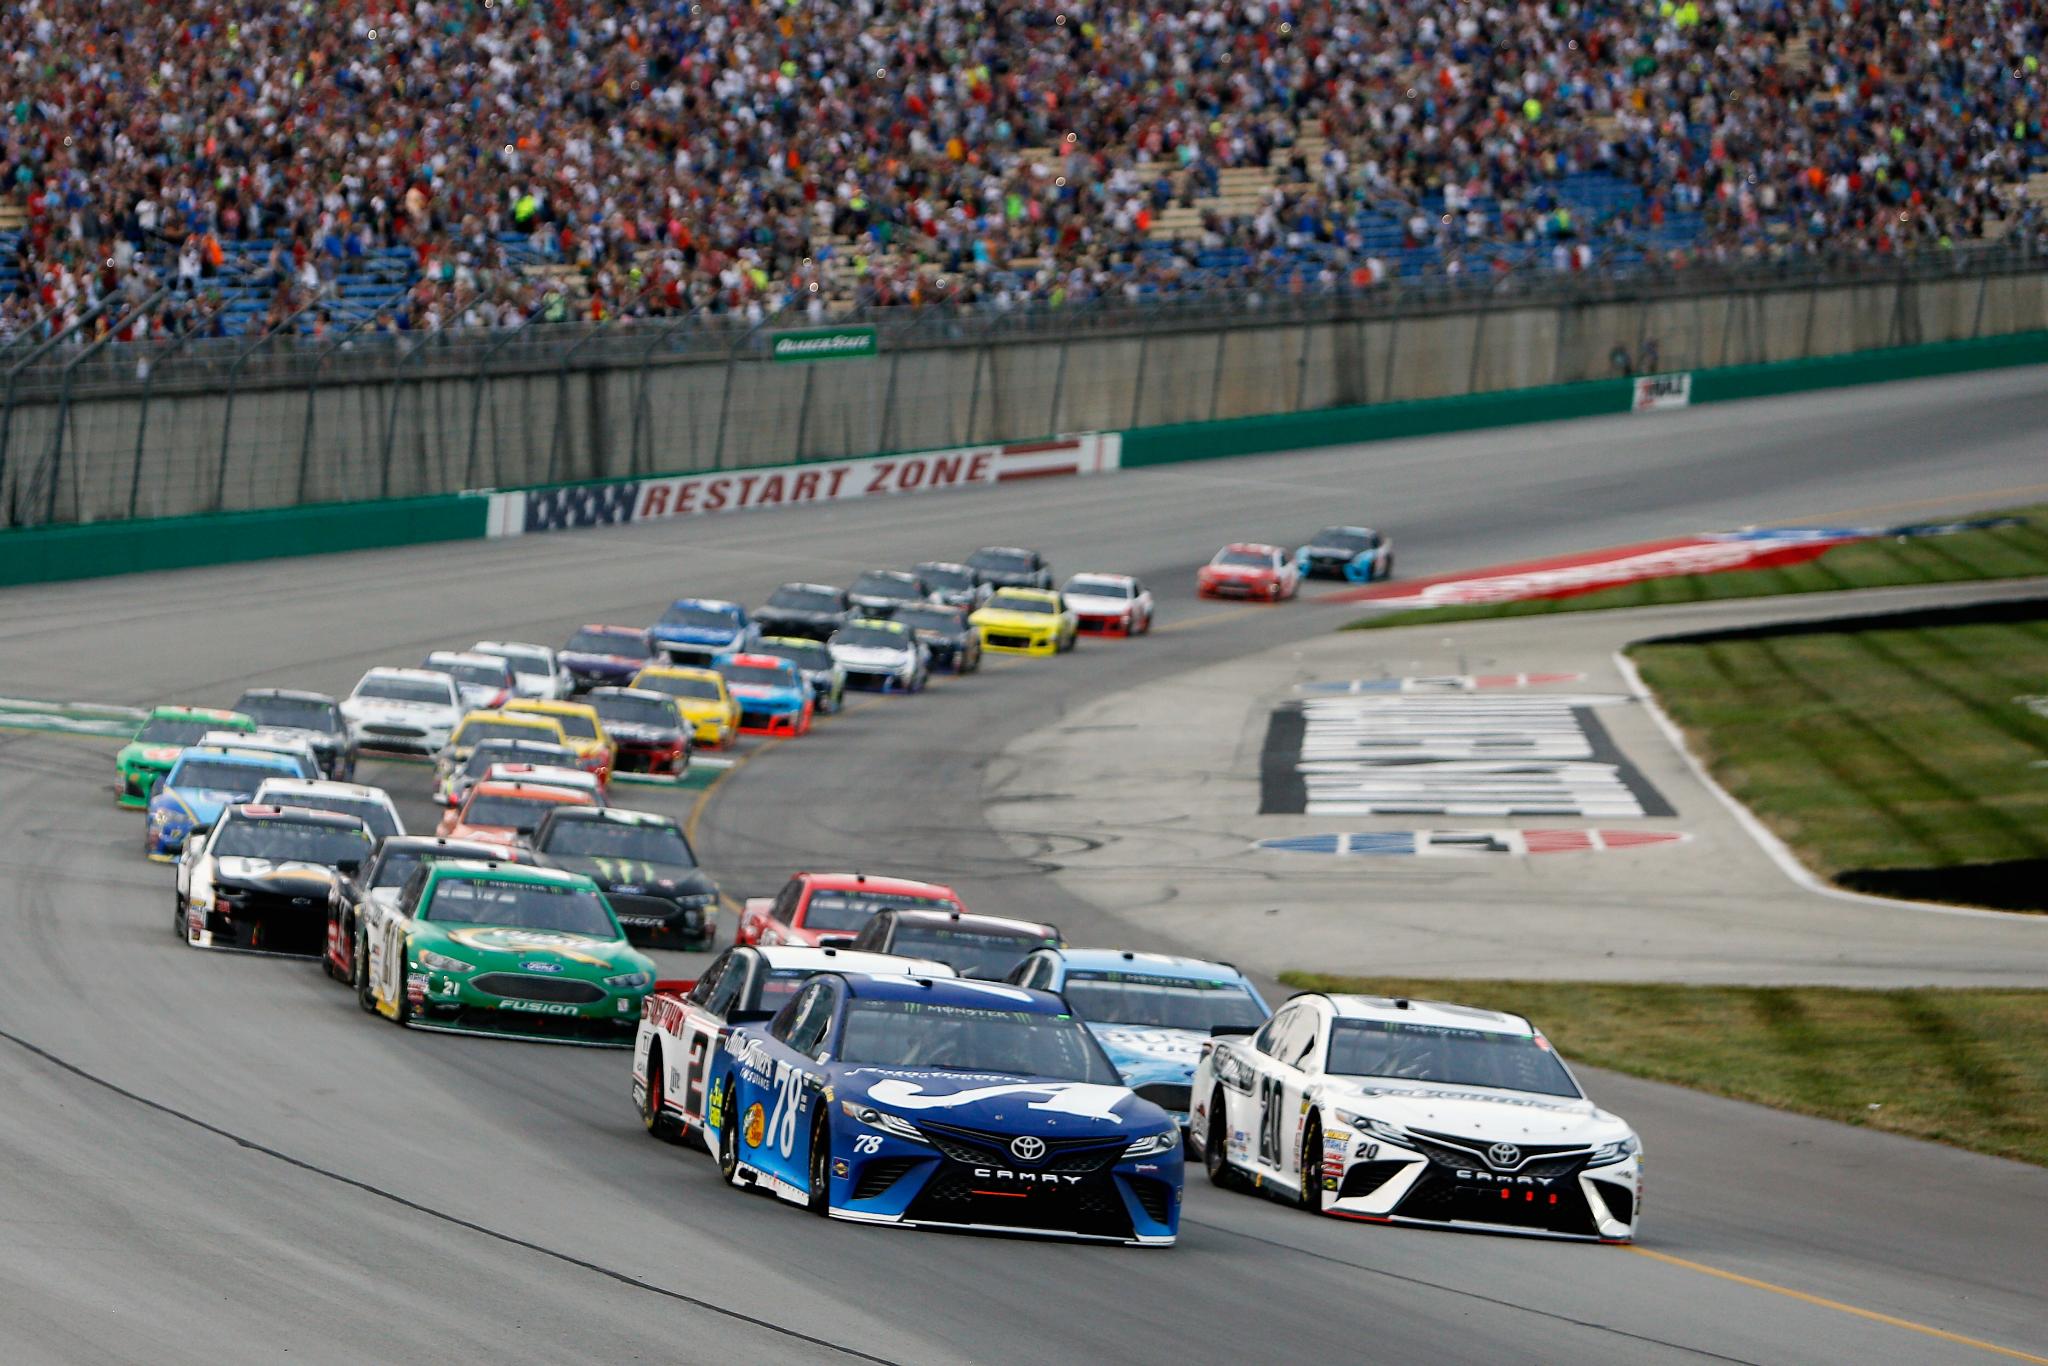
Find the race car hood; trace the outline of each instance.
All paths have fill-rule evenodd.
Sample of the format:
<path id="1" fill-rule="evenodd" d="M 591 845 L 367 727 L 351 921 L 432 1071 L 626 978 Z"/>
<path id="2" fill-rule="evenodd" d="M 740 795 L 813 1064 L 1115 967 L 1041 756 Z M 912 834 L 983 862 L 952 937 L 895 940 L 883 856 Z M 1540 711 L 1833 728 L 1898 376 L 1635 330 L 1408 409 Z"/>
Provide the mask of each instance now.
<path id="1" fill-rule="evenodd" d="M 1088 1026 L 1125 1080 L 1135 1086 L 1159 1081 L 1182 1083 L 1190 1080 L 1209 1036 L 1195 1031 L 1091 1021 Z"/>
<path id="2" fill-rule="evenodd" d="M 995 626 L 1017 630 L 1050 630 L 1056 627 L 1060 619 L 1057 614 L 1016 611 L 988 605 L 973 613 L 969 620 L 976 626 Z"/>
<path id="3" fill-rule="evenodd" d="M 622 940 L 609 940 L 561 932 L 498 926 L 446 925 L 415 921 L 413 931 L 414 943 L 433 948 L 445 947 L 449 954 L 476 965 L 479 971 L 521 969 L 598 981 L 609 975 L 652 970 L 652 962 L 632 949 Z"/>
<path id="4" fill-rule="evenodd" d="M 845 665 L 864 668 L 884 667 L 894 669 L 907 666 L 911 660 L 911 652 L 907 649 L 891 649 L 867 646 L 834 646 L 833 653 L 835 660 Z"/>
<path id="5" fill-rule="evenodd" d="M 337 880 L 337 871 L 324 865 L 295 861 L 278 862 L 265 859 L 242 857 L 225 857 L 216 861 L 213 874 L 214 885 L 220 890 L 243 890 L 297 896 L 318 897 L 324 906 L 327 893 Z"/>
<path id="6" fill-rule="evenodd" d="M 371 721 L 391 719 L 415 721 L 432 721 L 436 719 L 453 719 L 457 708 L 452 704 L 385 698 L 351 698 L 340 704 L 344 713 L 352 719 Z"/>
<path id="7" fill-rule="evenodd" d="M 911 1120 L 972 1128 L 1078 1137 L 1151 1132 L 1168 1122 L 1166 1114 L 1124 1086 L 1039 1079 L 1021 1075 L 860 1066 L 839 1071 L 835 1081 L 841 1094 Z"/>
<path id="8" fill-rule="evenodd" d="M 659 642 L 710 645 L 727 644 L 740 638 L 742 629 L 732 626 L 721 627 L 678 625 L 655 625 L 649 633 Z"/>
<path id="9" fill-rule="evenodd" d="M 715 886 L 701 869 L 672 864 L 608 857 L 568 855 L 542 855 L 543 862 L 550 866 L 590 876 L 603 891 L 680 897 L 715 893 Z"/>
<path id="10" fill-rule="evenodd" d="M 800 708 L 805 700 L 804 693 L 797 688 L 758 684 L 728 683 L 729 690 L 735 697 L 776 704 L 792 709 Z"/>
<path id="11" fill-rule="evenodd" d="M 126 768 L 138 768 L 166 772 L 183 752 L 182 747 L 161 745 L 154 742 L 131 742 L 116 753 L 117 765 Z"/>
<path id="12" fill-rule="evenodd" d="M 635 743 L 656 743 L 671 742 L 680 736 L 681 732 L 678 728 L 624 723 L 615 723 L 608 721 L 604 723 L 606 731 L 614 740 Z"/>
<path id="13" fill-rule="evenodd" d="M 1063 594 L 1069 609 L 1082 615 L 1124 615 L 1133 610 L 1136 604 L 1133 599 L 1070 593 Z"/>
<path id="14" fill-rule="evenodd" d="M 1626 1123 L 1583 1099 L 1376 1078 L 1372 1079 L 1326 1079 L 1327 1104 L 1390 1122 L 1398 1127 L 1470 1138 L 1523 1143 L 1600 1143 L 1627 1135 Z"/>

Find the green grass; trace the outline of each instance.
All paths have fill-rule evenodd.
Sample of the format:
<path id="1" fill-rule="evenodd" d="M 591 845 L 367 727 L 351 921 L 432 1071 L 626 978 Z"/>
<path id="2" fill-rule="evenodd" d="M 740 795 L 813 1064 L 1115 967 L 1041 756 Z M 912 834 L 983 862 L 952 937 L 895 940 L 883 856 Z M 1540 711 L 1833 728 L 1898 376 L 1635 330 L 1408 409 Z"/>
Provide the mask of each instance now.
<path id="1" fill-rule="evenodd" d="M 1915 539 L 1852 543 L 1832 549 L 1814 561 L 1778 569 L 1747 570 L 1651 580 L 1577 596 L 1481 605 L 1417 609 L 1368 617 L 1345 628 L 1356 630 L 1723 600 L 1853 589 L 2048 575 L 2048 504 L 1977 515 L 2028 517 L 2022 526 Z"/>
<path id="2" fill-rule="evenodd" d="M 1461 981 L 1336 977 L 1289 971 L 1282 980 L 1297 988 L 1451 1000 L 1530 1016 L 1569 1060 L 1807 1114 L 2048 1166 L 2048 992 L 2012 990 L 1864 990 L 1817 987 L 1735 987 L 1571 982 Z"/>
<path id="3" fill-rule="evenodd" d="M 1868 870 L 1951 869 L 2048 859 L 2048 722 L 2018 699 L 2048 693 L 2048 620 L 1812 633 L 1638 646 L 1629 654 L 1718 781 L 1771 827 L 1813 870 L 1830 879 Z M 2048 876 L 2037 880 L 2036 908 L 2048 906 Z"/>

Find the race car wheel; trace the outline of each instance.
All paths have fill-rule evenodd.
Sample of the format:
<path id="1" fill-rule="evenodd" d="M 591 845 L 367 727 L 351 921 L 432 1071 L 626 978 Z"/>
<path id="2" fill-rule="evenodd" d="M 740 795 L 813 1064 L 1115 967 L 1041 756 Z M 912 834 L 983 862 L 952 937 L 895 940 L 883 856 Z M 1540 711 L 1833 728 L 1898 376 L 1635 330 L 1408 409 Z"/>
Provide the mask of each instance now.
<path id="1" fill-rule="evenodd" d="M 355 937 L 355 945 L 352 956 L 353 980 L 360 1008 L 367 1013 L 375 1013 L 375 1002 L 369 976 L 367 934 L 359 928 Z"/>
<path id="2" fill-rule="evenodd" d="M 650 1050 L 647 1062 L 647 1081 L 643 1092 L 642 1109 L 643 1124 L 649 1134 L 659 1140 L 672 1143 L 679 1140 L 681 1132 L 674 1118 L 665 1113 L 664 1071 L 660 1049 L 656 1046 Z"/>
<path id="3" fill-rule="evenodd" d="M 832 1157 L 831 1146 L 831 1127 L 822 1108 L 814 1121 L 812 1134 L 809 1167 L 809 1191 L 807 1206 L 812 1213 L 824 1218 L 829 1213 L 830 1197 L 829 1183 Z"/>
<path id="4" fill-rule="evenodd" d="M 186 938 L 187 930 L 187 909 L 184 897 L 174 891 L 174 919 L 173 926 L 174 934 L 182 940 Z"/>
<path id="5" fill-rule="evenodd" d="M 1302 1208 L 1313 1214 L 1323 1214 L 1325 1200 L 1322 1127 L 1319 1114 L 1311 1113 L 1304 1132 L 1298 1170 L 1299 1187 L 1298 1202 Z"/>
<path id="6" fill-rule="evenodd" d="M 1385 580 L 1392 579 L 1395 562 L 1394 554 L 1390 551 L 1386 556 L 1381 567 L 1380 579 Z"/>
<path id="7" fill-rule="evenodd" d="M 736 1189 L 745 1189 L 747 1184 L 739 1170 L 739 1131 L 736 1107 L 729 1097 L 721 1115 L 718 1165 L 722 1179 L 730 1186 Z"/>
<path id="8" fill-rule="evenodd" d="M 1220 1089 L 1211 1100 L 1209 1126 L 1205 1141 L 1203 1158 L 1205 1171 L 1212 1184 L 1225 1189 L 1235 1190 L 1244 1188 L 1245 1180 L 1228 1159 L 1228 1129 L 1225 1098 Z"/>
<path id="9" fill-rule="evenodd" d="M 394 1023 L 403 1028 L 408 1027 L 413 1017 L 410 989 L 405 970 L 410 948 L 408 943 L 399 946 L 398 973 L 399 983 L 394 1002 Z"/>

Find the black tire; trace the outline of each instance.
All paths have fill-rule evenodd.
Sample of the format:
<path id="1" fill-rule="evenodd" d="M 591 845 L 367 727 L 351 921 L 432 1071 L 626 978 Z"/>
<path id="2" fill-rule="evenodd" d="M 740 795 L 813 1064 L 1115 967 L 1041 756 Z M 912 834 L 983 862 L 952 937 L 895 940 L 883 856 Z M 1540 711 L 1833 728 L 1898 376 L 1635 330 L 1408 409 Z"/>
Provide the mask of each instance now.
<path id="1" fill-rule="evenodd" d="M 650 1135 L 660 1141 L 674 1143 L 681 1139 L 681 1128 L 673 1117 L 664 1112 L 665 1093 L 661 1050 L 658 1044 L 650 1048 L 647 1063 L 647 1076 L 641 1107 L 642 1124 Z"/>
<path id="2" fill-rule="evenodd" d="M 173 926 L 174 934 L 181 940 L 186 939 L 186 925 L 187 911 L 184 897 L 174 889 L 174 917 Z"/>
<path id="3" fill-rule="evenodd" d="M 355 946 L 352 956 L 352 976 L 360 1008 L 367 1013 L 375 1013 L 375 1001 L 369 977 L 369 959 L 367 937 L 359 924 L 354 936 Z"/>
<path id="4" fill-rule="evenodd" d="M 1395 564 L 1395 555 L 1390 551 L 1386 558 L 1381 576 L 1382 581 L 1389 580 L 1393 577 Z"/>
<path id="5" fill-rule="evenodd" d="M 734 1102 L 729 1096 L 722 1107 L 718 1164 L 721 1177 L 727 1185 L 737 1189 L 746 1189 L 748 1184 L 739 1171 L 739 1123 Z"/>
<path id="6" fill-rule="evenodd" d="M 395 994 L 394 1009 L 394 1023 L 401 1028 L 408 1027 L 412 1021 L 413 1015 L 405 966 L 405 962 L 409 952 L 409 944 L 400 946 L 397 978 L 399 985 Z"/>
<path id="7" fill-rule="evenodd" d="M 827 1217 L 829 1213 L 830 1178 L 832 1157 L 831 1144 L 831 1127 L 822 1105 L 813 1123 L 809 1167 L 810 1187 L 807 1205 L 810 1212 L 820 1217 Z"/>
<path id="8" fill-rule="evenodd" d="M 1321 1215 L 1324 1211 L 1325 1195 L 1323 1168 L 1323 1135 L 1319 1114 L 1312 1112 L 1309 1116 L 1304 1131 L 1297 1173 L 1299 1185 L 1297 1201 L 1301 1208 L 1313 1214 Z"/>
<path id="9" fill-rule="evenodd" d="M 1213 1185 L 1228 1190 L 1242 1190 L 1248 1185 L 1241 1173 L 1228 1160 L 1228 1125 L 1225 1099 L 1220 1089 L 1213 1098 L 1210 1108 L 1209 1125 L 1204 1147 L 1203 1163 L 1206 1174 Z"/>

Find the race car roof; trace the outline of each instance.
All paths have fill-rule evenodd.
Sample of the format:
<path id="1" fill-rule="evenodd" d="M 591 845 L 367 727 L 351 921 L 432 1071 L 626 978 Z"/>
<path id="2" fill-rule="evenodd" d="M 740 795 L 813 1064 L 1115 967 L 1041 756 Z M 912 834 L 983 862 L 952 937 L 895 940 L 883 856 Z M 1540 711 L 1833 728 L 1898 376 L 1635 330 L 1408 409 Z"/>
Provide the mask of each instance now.
<path id="1" fill-rule="evenodd" d="M 719 666 L 733 666 L 795 671 L 795 666 L 789 661 L 780 656 L 755 652 L 732 652 L 717 656 L 715 663 Z"/>
<path id="2" fill-rule="evenodd" d="M 536 864 L 514 862 L 510 859 L 471 859 L 451 858 L 434 861 L 434 874 L 438 877 L 502 877 L 519 881 L 586 888 L 592 885 L 586 875 Z"/>
<path id="3" fill-rule="evenodd" d="M 626 809 L 591 806 L 567 808 L 559 813 L 559 819 L 650 828 L 676 828 L 680 825 L 674 818 L 665 814 Z"/>
<path id="4" fill-rule="evenodd" d="M 782 971 L 801 970 L 842 972 L 884 975 L 915 975 L 937 977 L 953 977 L 957 975 L 951 966 L 938 961 L 897 955 L 855 951 L 843 948 L 780 945 L 760 946 L 756 950 L 771 970 Z"/>
<path id="5" fill-rule="evenodd" d="M 382 679 L 398 679 L 418 681 L 449 682 L 449 676 L 438 671 L 416 668 L 379 666 L 367 670 L 357 686 L 373 678 Z"/>
<path id="6" fill-rule="evenodd" d="M 1325 997 L 1331 1004 L 1338 1018 L 1401 1022 L 1522 1035 L 1534 1034 L 1534 1028 L 1526 1018 L 1508 1013 L 1436 1001 L 1356 995 L 1329 994 Z"/>
<path id="7" fill-rule="evenodd" d="M 227 764 L 261 769 L 296 780 L 298 770 L 288 762 L 288 756 L 282 753 L 255 749 L 232 749 L 215 745 L 197 745 L 187 747 L 181 752 L 180 763 L 185 759 L 202 760 L 209 764 Z"/>
<path id="8" fill-rule="evenodd" d="M 290 778 L 267 780 L 264 786 L 265 791 L 285 795 L 318 795 L 363 800 L 389 802 L 389 797 L 383 788 L 329 780 Z"/>
<path id="9" fill-rule="evenodd" d="M 806 880 L 815 889 L 850 891 L 866 891 L 887 895 L 926 896 L 958 901 L 958 894 L 948 886 L 922 881 L 859 873 L 835 873 L 806 871 L 795 874 L 798 879 Z"/>
<path id="10" fill-rule="evenodd" d="M 516 653 L 523 656 L 540 655 L 549 655 L 553 653 L 552 647 L 534 643 L 511 641 L 478 641 L 470 648 L 473 653 L 495 654 L 499 652 Z"/>
<path id="11" fill-rule="evenodd" d="M 496 860 L 504 857 L 501 846 L 480 841 L 453 839 L 441 836 L 404 835 L 386 837 L 380 844 L 380 850 L 442 855 L 446 860 Z"/>
<path id="12" fill-rule="evenodd" d="M 585 699 L 608 698 L 618 698 L 659 703 L 666 703 L 675 701 L 672 695 L 657 690 L 626 687 L 600 687 L 588 690 L 584 695 Z M 770 658 L 780 659 L 779 655 Z"/>
<path id="13" fill-rule="evenodd" d="M 1051 993 L 1003 984 L 967 979 L 891 974 L 870 976 L 850 975 L 847 979 L 851 996 L 864 999 L 914 1000 L 931 1004 L 998 1010 L 1012 1010 L 1063 1016 L 1071 1013 L 1065 1001 Z"/>
<path id="14" fill-rule="evenodd" d="M 347 813 L 335 812 L 268 803 L 251 802 L 238 805 L 232 810 L 242 817 L 256 819 L 281 819 L 303 824 L 354 828 L 368 831 L 365 822 L 358 816 Z"/>
<path id="15" fill-rule="evenodd" d="M 734 601 L 684 597 L 673 600 L 670 608 L 691 607 L 716 612 L 728 612 L 744 615 L 744 608 Z"/>
<path id="16" fill-rule="evenodd" d="M 1120 574 L 1100 572 L 1082 572 L 1072 575 L 1067 581 L 1066 590 L 1072 590 L 1077 587 L 1097 583 L 1111 584 L 1127 587 L 1134 585 L 1136 581 L 1132 576 Z"/>
<path id="17" fill-rule="evenodd" d="M 967 930 L 994 930 L 1055 939 L 1059 931 L 1050 924 L 968 912 L 931 909 L 892 907 L 887 910 L 896 916 L 899 922 L 923 925 L 954 925 Z"/>
<path id="18" fill-rule="evenodd" d="M 999 607 L 1002 601 L 1009 600 L 1059 601 L 1059 594 L 1053 590 L 1018 586 L 998 588 L 989 600 L 989 606 Z"/>
<path id="19" fill-rule="evenodd" d="M 1244 974 L 1229 964 L 1190 957 L 1099 948 L 1069 948 L 1059 951 L 1069 971 L 1100 972 L 1117 972 L 1129 975 L 1149 975 L 1204 979 L 1222 982 L 1244 982 Z"/>
<path id="20" fill-rule="evenodd" d="M 1266 554 L 1279 555 L 1283 553 L 1279 547 L 1267 543 L 1235 542 L 1222 547 L 1219 553 L 1230 552 L 1248 552 L 1258 554 Z"/>
<path id="21" fill-rule="evenodd" d="M 508 663 L 502 656 L 472 651 L 433 651 L 428 654 L 422 668 L 430 672 L 437 671 L 444 666 L 457 664 L 484 667 L 509 667 Z"/>
<path id="22" fill-rule="evenodd" d="M 485 796 L 563 803 L 575 805 L 590 804 L 591 793 L 582 790 L 536 782 L 528 783 L 516 781 L 485 781 L 474 784 L 470 791 L 470 800 Z"/>
<path id="23" fill-rule="evenodd" d="M 578 633 L 587 633 L 638 637 L 644 640 L 648 633 L 642 628 L 611 624 L 586 624 L 578 628 Z"/>
<path id="24" fill-rule="evenodd" d="M 247 698 L 259 698 L 304 701 L 333 704 L 336 699 L 323 693 L 304 690 L 276 688 L 252 688 L 244 690 L 242 697 Z"/>

